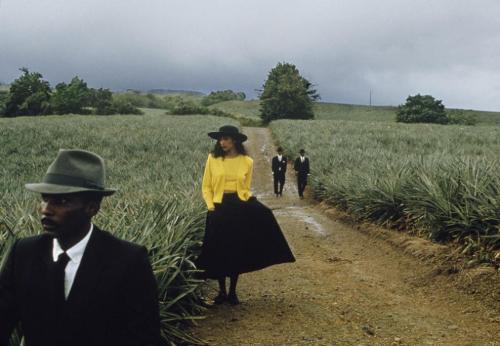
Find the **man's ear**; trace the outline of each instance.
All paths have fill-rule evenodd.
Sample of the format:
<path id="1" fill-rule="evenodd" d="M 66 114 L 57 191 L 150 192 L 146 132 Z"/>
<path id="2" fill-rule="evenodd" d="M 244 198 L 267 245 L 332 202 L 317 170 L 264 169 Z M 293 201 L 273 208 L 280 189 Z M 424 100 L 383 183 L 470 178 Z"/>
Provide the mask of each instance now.
<path id="1" fill-rule="evenodd" d="M 94 216 L 99 212 L 100 208 L 100 202 L 94 200 L 90 200 L 92 201 L 89 201 L 86 207 L 86 211 L 89 217 L 93 217 Z"/>

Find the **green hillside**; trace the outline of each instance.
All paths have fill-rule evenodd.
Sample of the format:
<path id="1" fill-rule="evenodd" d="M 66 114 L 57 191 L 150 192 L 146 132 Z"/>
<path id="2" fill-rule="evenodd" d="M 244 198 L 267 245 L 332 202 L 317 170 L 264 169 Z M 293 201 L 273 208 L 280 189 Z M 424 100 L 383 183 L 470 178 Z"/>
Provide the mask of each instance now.
<path id="1" fill-rule="evenodd" d="M 319 102 L 315 104 L 315 118 L 318 119 L 333 120 L 331 119 L 340 120 L 365 121 L 395 121 L 396 112 L 396 107 L 384 106 L 374 106 L 356 105 L 333 103 Z"/>
<path id="2" fill-rule="evenodd" d="M 245 117 L 254 118 L 259 118 L 260 109 L 259 100 L 243 101 L 238 101 L 235 100 L 231 101 L 226 101 L 214 104 L 208 108 L 216 108 L 232 114 L 241 115 Z"/>
<path id="3" fill-rule="evenodd" d="M 397 107 L 393 106 L 376 106 L 356 105 L 335 103 L 317 102 L 314 107 L 315 111 L 315 119 L 322 120 L 341 120 L 360 121 L 383 122 L 394 122 L 395 120 Z M 258 100 L 253 100 L 249 101 L 228 101 L 215 104 L 209 107 L 220 109 L 230 113 L 252 118 L 258 118 L 260 105 Z M 500 112 L 495 112 L 457 109 L 447 109 L 453 113 L 462 113 L 465 115 L 474 115 L 477 119 L 479 125 L 500 125 Z"/>

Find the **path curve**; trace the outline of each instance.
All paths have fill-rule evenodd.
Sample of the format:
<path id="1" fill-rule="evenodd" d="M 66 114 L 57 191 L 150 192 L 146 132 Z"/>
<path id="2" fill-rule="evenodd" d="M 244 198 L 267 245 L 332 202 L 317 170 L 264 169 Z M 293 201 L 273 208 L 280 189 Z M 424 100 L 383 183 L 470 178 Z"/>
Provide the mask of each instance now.
<path id="1" fill-rule="evenodd" d="M 227 305 L 215 306 L 208 309 L 206 318 L 193 328 L 193 333 L 213 345 L 472 345 L 500 345 L 500 319 L 493 309 L 489 309 L 468 296 L 447 287 L 421 280 L 429 270 L 425 265 L 395 249 L 382 240 L 371 237 L 327 216 L 309 200 L 299 200 L 292 175 L 288 174 L 282 198 L 274 198 L 269 160 L 276 153 L 268 128 L 243 128 L 249 139 L 246 146 L 254 160 L 253 194 L 272 209 L 297 259 L 297 263 L 280 265 L 240 276 L 238 293 L 242 304 L 235 307 Z M 216 295 L 216 283 L 211 281 L 207 295 Z"/>

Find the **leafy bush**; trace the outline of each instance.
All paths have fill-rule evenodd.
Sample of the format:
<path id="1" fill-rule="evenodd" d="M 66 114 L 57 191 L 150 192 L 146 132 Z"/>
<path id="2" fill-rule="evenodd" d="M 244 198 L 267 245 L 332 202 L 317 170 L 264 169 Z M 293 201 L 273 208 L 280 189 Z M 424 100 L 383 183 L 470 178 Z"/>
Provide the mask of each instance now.
<path id="1" fill-rule="evenodd" d="M 91 102 L 91 98 L 92 94 L 84 81 L 76 76 L 73 78 L 69 84 L 62 82 L 56 85 L 55 90 L 51 98 L 52 110 L 58 114 L 67 114 L 71 113 L 76 114 L 84 114 L 88 113 L 84 108 L 89 106 Z"/>
<path id="2" fill-rule="evenodd" d="M 194 102 L 181 99 L 179 99 L 175 105 L 171 108 L 170 112 L 171 114 L 180 115 L 205 114 L 209 114 L 209 109 L 205 107 L 197 106 Z"/>
<path id="3" fill-rule="evenodd" d="M 224 117 L 237 118 L 232 114 L 224 111 L 220 109 L 214 108 L 209 108 L 201 106 L 196 105 L 194 102 L 181 99 L 179 99 L 176 105 L 171 109 L 170 114 L 179 115 L 211 115 Z"/>
<path id="4" fill-rule="evenodd" d="M 117 113 L 113 106 L 113 96 L 112 92 L 108 89 L 98 88 L 100 89 L 91 89 L 90 94 L 91 92 L 91 106 L 94 107 L 94 114 L 99 115 L 109 115 Z"/>
<path id="5" fill-rule="evenodd" d="M 48 82 L 42 79 L 43 77 L 39 72 L 31 72 L 26 68 L 19 69 L 24 73 L 10 85 L 10 91 L 6 103 L 4 112 L 6 116 L 31 115 L 49 114 L 50 110 L 50 94 L 51 90 Z"/>
<path id="6" fill-rule="evenodd" d="M 408 96 L 406 103 L 398 106 L 398 110 L 396 116 L 396 121 L 406 123 L 433 123 L 444 124 L 448 123 L 448 119 L 446 115 L 445 108 L 441 100 L 437 100 L 430 95 L 423 95 L 418 94 L 414 96 Z"/>
<path id="7" fill-rule="evenodd" d="M 143 108 L 147 106 L 148 102 L 148 101 L 144 94 L 143 94 L 138 91 L 126 91 L 128 92 L 121 93 L 117 93 L 113 94 L 113 99 L 119 102 L 129 103 L 137 107 Z"/>
<path id="8" fill-rule="evenodd" d="M 221 91 L 218 91 L 212 92 L 207 96 L 206 96 L 202 99 L 201 104 L 204 106 L 210 106 L 210 105 L 225 101 L 238 100 L 243 101 L 246 97 L 245 93 L 241 92 L 235 92 L 231 90 L 225 90 Z"/>
<path id="9" fill-rule="evenodd" d="M 143 112 L 131 103 L 126 101 L 120 100 L 113 100 L 112 107 L 115 111 L 115 113 L 120 114 L 126 114 L 141 115 L 144 113 Z"/>
<path id="10" fill-rule="evenodd" d="M 0 91 L 0 116 L 3 116 L 5 113 L 6 108 L 6 104 L 8 97 L 8 91 Z"/>
<path id="11" fill-rule="evenodd" d="M 114 93 L 113 98 L 119 102 L 129 103 L 136 107 L 141 108 L 170 109 L 177 101 L 178 96 L 162 95 L 158 95 L 151 93 L 144 94 L 138 91 L 128 91 L 124 93 Z"/>
<path id="12" fill-rule="evenodd" d="M 301 76 L 298 70 L 294 65 L 287 63 L 278 63 L 276 67 L 271 70 L 265 83 L 263 86 L 263 90 L 260 96 L 261 106 L 261 117 L 265 124 L 273 120 L 286 118 L 291 119 L 311 119 L 314 117 L 313 108 L 313 101 L 320 98 L 315 89 L 311 89 L 312 85 L 309 81 Z"/>
<path id="13" fill-rule="evenodd" d="M 474 114 L 467 114 L 462 110 L 446 110 L 446 115 L 448 119 L 448 123 L 451 124 L 465 125 L 472 126 L 477 124 L 478 120 L 477 121 L 477 116 Z"/>

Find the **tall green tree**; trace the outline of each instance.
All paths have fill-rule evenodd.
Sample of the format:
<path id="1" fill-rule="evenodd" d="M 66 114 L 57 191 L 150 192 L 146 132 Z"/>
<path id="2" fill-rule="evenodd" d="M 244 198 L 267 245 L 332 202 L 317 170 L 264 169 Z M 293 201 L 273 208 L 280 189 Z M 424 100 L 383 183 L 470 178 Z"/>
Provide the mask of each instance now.
<path id="1" fill-rule="evenodd" d="M 11 84 L 4 111 L 6 116 L 35 115 L 46 114 L 50 112 L 50 93 L 51 91 L 49 82 L 44 80 L 42 74 L 35 72 L 31 72 L 26 68 L 19 69 L 24 73 Z"/>
<path id="2" fill-rule="evenodd" d="M 441 100 L 436 100 L 432 95 L 422 95 L 418 94 L 414 96 L 409 96 L 406 100 L 405 104 L 399 105 L 396 117 L 396 122 L 413 123 L 433 123 L 446 124 L 449 120 L 446 114 L 444 105 L 443 105 Z"/>
<path id="3" fill-rule="evenodd" d="M 271 70 L 261 92 L 260 99 L 261 112 L 260 116 L 266 124 L 273 120 L 286 118 L 291 119 L 314 119 L 313 102 L 319 98 L 319 95 L 315 89 L 312 89 L 312 85 L 308 80 L 301 76 L 295 65 L 283 62 L 285 63 L 278 63 L 276 67 Z"/>
<path id="4" fill-rule="evenodd" d="M 6 101 L 7 103 L 8 95 L 9 97 L 8 91 L 0 90 L 0 116 L 1 116 L 5 115 Z"/>
<path id="5" fill-rule="evenodd" d="M 91 106 L 94 107 L 94 113 L 98 115 L 107 115 L 114 114 L 115 110 L 113 106 L 113 96 L 112 92 L 108 89 L 98 88 L 100 89 L 90 89 L 91 95 Z"/>
<path id="6" fill-rule="evenodd" d="M 71 81 L 69 84 L 62 82 L 56 85 L 54 94 L 53 92 L 51 104 L 53 109 L 57 114 L 66 114 L 70 113 L 77 114 L 85 114 L 85 107 L 90 106 L 91 97 L 91 93 L 87 85 L 83 80 L 76 76 Z"/>

